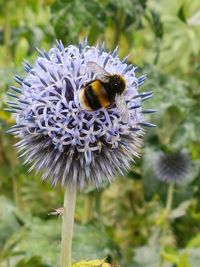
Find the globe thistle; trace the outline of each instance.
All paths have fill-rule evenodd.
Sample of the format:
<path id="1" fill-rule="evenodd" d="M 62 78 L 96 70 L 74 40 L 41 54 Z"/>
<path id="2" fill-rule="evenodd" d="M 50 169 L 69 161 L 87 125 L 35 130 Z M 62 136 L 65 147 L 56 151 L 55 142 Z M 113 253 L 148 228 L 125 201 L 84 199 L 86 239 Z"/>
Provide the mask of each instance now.
<path id="1" fill-rule="evenodd" d="M 16 123 L 9 131 L 21 139 L 16 145 L 25 164 L 31 164 L 30 170 L 34 169 L 38 172 L 43 172 L 42 180 L 50 179 L 54 186 L 60 183 L 74 185 L 80 190 L 90 183 L 99 188 L 104 181 L 111 181 L 117 173 L 123 174 L 129 170 L 131 162 L 140 155 L 140 149 L 144 132 L 143 127 L 155 126 L 144 121 L 143 113 L 151 113 L 155 110 L 142 110 L 141 103 L 152 96 L 152 92 L 138 93 L 138 88 L 145 82 L 146 74 L 136 78 L 135 73 L 136 67 L 127 63 L 127 58 L 121 61 L 117 55 L 117 48 L 111 53 L 104 51 L 104 46 L 89 46 L 86 41 L 77 46 L 71 45 L 65 48 L 59 40 L 56 48 L 52 48 L 49 52 L 37 50 L 39 54 L 32 67 L 28 62 L 24 62 L 24 68 L 27 73 L 25 79 L 15 75 L 15 80 L 21 87 L 10 86 L 14 93 L 7 94 L 17 101 L 8 102 L 11 108 L 7 110 L 15 114 Z M 95 78 L 95 74 L 87 67 L 87 61 L 92 61 L 103 67 L 106 71 L 123 75 L 126 81 L 126 90 L 125 99 L 128 110 L 128 122 L 122 121 L 120 112 L 115 103 L 108 108 L 102 108 L 95 111 L 84 110 L 80 105 L 79 94 L 85 83 Z"/>
<path id="2" fill-rule="evenodd" d="M 181 183 L 187 176 L 189 172 L 191 165 L 191 161 L 187 152 L 183 150 L 181 151 L 180 151 L 168 154 L 161 152 L 157 153 L 157 154 L 154 159 L 153 169 L 155 174 L 158 179 L 164 182 L 171 183 Z"/>

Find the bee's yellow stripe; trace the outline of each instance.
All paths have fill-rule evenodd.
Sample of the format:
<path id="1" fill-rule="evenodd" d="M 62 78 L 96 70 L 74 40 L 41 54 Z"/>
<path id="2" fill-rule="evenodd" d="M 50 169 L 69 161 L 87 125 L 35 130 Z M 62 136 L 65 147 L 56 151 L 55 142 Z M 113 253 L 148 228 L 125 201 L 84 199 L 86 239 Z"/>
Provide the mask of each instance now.
<path id="1" fill-rule="evenodd" d="M 92 86 L 92 88 L 96 96 L 97 96 L 100 103 L 102 107 L 108 107 L 110 104 L 109 100 L 108 100 L 106 92 L 101 82 L 97 80 L 95 81 L 91 84 Z"/>

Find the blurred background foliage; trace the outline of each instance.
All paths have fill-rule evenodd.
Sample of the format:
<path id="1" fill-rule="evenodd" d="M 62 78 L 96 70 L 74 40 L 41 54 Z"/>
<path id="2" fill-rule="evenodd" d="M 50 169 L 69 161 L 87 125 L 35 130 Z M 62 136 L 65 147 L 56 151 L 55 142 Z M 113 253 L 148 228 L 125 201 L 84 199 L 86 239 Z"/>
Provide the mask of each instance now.
<path id="1" fill-rule="evenodd" d="M 111 185 L 97 192 L 91 188 L 86 192 L 79 194 L 76 212 L 76 224 L 74 233 L 73 252 L 74 261 L 108 257 L 107 261 L 119 264 L 124 267 L 199 267 L 200 261 L 200 118 L 200 2 L 196 0 L 122 0 L 0 0 L 0 86 L 1 90 L 0 113 L 0 267 L 58 267 L 61 218 L 47 215 L 54 209 L 62 206 L 63 193 L 61 188 L 52 189 L 48 184 L 44 184 L 32 173 L 27 173 L 27 168 L 17 159 L 13 144 L 17 141 L 6 132 L 13 123 L 12 117 L 4 111 L 7 89 L 13 82 L 13 74 L 23 74 L 22 62 L 25 58 L 32 63 L 37 55 L 35 47 L 48 50 L 54 45 L 56 39 L 61 39 L 66 46 L 71 43 L 76 44 L 87 36 L 91 44 L 105 41 L 108 51 L 119 45 L 119 56 L 123 57 L 129 54 L 129 62 L 139 66 L 137 75 L 147 72 L 148 80 L 140 91 L 153 90 L 154 98 L 144 103 L 145 107 L 157 108 L 158 113 L 147 119 L 158 125 L 156 129 L 150 130 L 146 136 L 143 151 L 143 158 L 136 163 L 127 177 L 120 177 Z M 156 179 L 152 169 L 154 155 L 160 151 L 175 151 L 186 148 L 192 160 L 192 166 L 187 181 L 176 187 L 173 208 L 168 219 L 164 216 L 167 186 Z M 167 221 L 168 225 L 164 251 L 160 262 L 161 231 Z"/>

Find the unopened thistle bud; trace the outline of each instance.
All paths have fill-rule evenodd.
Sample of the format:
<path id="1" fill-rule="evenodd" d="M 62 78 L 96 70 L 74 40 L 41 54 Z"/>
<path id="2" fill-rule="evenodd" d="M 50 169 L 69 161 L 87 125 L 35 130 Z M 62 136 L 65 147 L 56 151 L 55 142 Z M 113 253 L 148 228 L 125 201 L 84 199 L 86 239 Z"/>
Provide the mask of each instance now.
<path id="1" fill-rule="evenodd" d="M 171 154 L 166 154 L 163 152 L 159 152 L 156 156 L 154 160 L 153 168 L 155 174 L 158 179 L 164 182 L 170 183 L 171 182 L 176 183 L 180 183 L 187 177 L 191 165 L 191 161 L 187 152 L 185 151 L 177 151 L 179 152 L 169 153 Z"/>

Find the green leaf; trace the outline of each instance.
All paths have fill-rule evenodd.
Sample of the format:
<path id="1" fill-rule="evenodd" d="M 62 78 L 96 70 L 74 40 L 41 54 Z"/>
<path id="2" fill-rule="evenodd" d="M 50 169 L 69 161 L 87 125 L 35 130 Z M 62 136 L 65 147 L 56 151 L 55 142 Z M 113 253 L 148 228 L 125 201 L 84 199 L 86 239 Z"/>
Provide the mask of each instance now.
<path id="1" fill-rule="evenodd" d="M 169 145 L 172 138 L 178 128 L 180 124 L 184 118 L 184 114 L 181 111 L 177 106 L 171 106 L 167 108 L 161 120 L 161 123 L 157 131 L 159 139 L 161 144 L 165 145 Z"/>
<path id="2" fill-rule="evenodd" d="M 42 263 L 42 258 L 38 256 L 35 256 L 29 259 L 23 259 L 18 262 L 16 266 L 17 267 L 52 267 L 52 266 Z"/>
<path id="3" fill-rule="evenodd" d="M 103 267 L 103 264 L 105 260 L 94 260 L 90 261 L 81 261 L 76 263 L 71 266 L 73 267 Z"/>
<path id="4" fill-rule="evenodd" d="M 187 21 L 185 14 L 185 9 L 184 5 L 181 5 L 181 6 L 178 11 L 178 14 L 177 14 L 180 20 L 184 22 L 185 24 Z"/>
<path id="5" fill-rule="evenodd" d="M 29 218 L 25 226 L 18 230 L 7 242 L 4 248 L 4 254 L 8 254 L 9 258 L 12 258 L 13 261 L 16 261 L 20 256 L 22 260 L 26 263 L 26 259 L 28 258 L 41 257 L 41 261 L 45 264 L 54 266 L 56 265 L 57 255 L 59 255 L 60 250 L 59 247 L 60 235 L 59 226 L 56 221 L 50 221 L 45 223 L 41 220 L 36 218 Z M 17 253 L 17 257 L 15 256 Z"/>
<path id="6" fill-rule="evenodd" d="M 187 246 L 189 248 L 196 248 L 200 247 L 200 233 L 198 234 L 190 240 Z"/>
<path id="7" fill-rule="evenodd" d="M 200 248 L 195 248 L 197 249 L 188 249 L 187 251 L 189 254 L 189 259 L 190 267 L 199 267 L 200 259 Z"/>
<path id="8" fill-rule="evenodd" d="M 176 219 L 181 217 L 185 215 L 187 211 L 187 210 L 191 204 L 192 201 L 190 200 L 185 200 L 187 201 L 183 201 L 177 208 L 172 210 L 169 217 L 171 218 L 169 219 Z"/>
<path id="9" fill-rule="evenodd" d="M 181 255 L 180 254 L 179 261 L 177 267 L 191 267 L 190 263 L 189 262 L 189 256 L 187 252 L 185 253 Z"/>
<path id="10" fill-rule="evenodd" d="M 134 262 L 135 263 L 139 264 L 139 266 L 146 266 L 151 267 L 156 266 L 156 264 L 159 260 L 159 249 L 157 248 L 153 248 L 149 246 L 145 246 L 135 249 Z"/>
<path id="11" fill-rule="evenodd" d="M 191 267 L 189 263 L 189 254 L 188 252 L 184 250 L 185 251 L 180 252 L 176 250 L 171 250 L 173 251 L 165 252 L 162 253 L 164 258 L 166 261 L 174 264 L 178 267 Z"/>
<path id="12" fill-rule="evenodd" d="M 117 258 L 119 252 L 117 246 L 108 235 L 106 231 L 105 227 L 90 224 L 84 225 L 77 225 L 79 224 L 75 225 L 73 243 L 73 256 L 74 260 L 79 260 L 84 258 L 88 259 L 97 258 L 104 258 L 108 256 L 109 255 L 113 255 L 114 258 Z"/>
<path id="13" fill-rule="evenodd" d="M 188 25 L 195 26 L 199 26 L 200 24 L 200 14 L 199 9 L 194 15 L 187 20 Z"/>
<path id="14" fill-rule="evenodd" d="M 1 217 L 0 224 L 0 249 L 4 245 L 6 240 L 10 238 L 15 232 L 19 230 L 21 226 L 19 221 L 17 218 L 17 210 L 13 203 L 10 200 L 3 196 L 0 196 L 0 219 Z"/>
<path id="15" fill-rule="evenodd" d="M 135 249 L 134 261 L 134 265 L 132 266 L 143 267 L 152 267 L 159 266 L 160 254 L 160 249 L 159 247 L 154 245 L 155 246 L 143 246 Z M 174 266 L 170 263 L 163 263 L 162 267 L 171 267 Z"/>
<path id="16" fill-rule="evenodd" d="M 159 14 L 157 13 L 153 10 L 151 10 L 151 17 L 152 15 L 151 22 L 152 28 L 157 38 L 158 38 L 162 39 L 163 35 L 163 25 L 160 18 Z"/>
<path id="17" fill-rule="evenodd" d="M 49 265 L 56 266 L 57 260 L 60 253 L 60 245 L 61 235 L 60 237 L 61 220 L 52 220 L 44 221 L 38 218 L 32 218 L 27 221 L 27 224 L 18 231 L 8 240 L 4 249 L 4 253 L 9 255 L 14 261 L 16 252 L 19 258 L 19 255 L 31 258 L 37 256 L 41 256 L 41 261 L 45 264 Z M 110 239 L 106 233 L 105 229 L 101 226 L 96 225 L 83 225 L 75 224 L 74 230 L 72 256 L 74 262 L 84 258 L 89 259 L 95 259 L 102 258 L 106 257 L 110 255 L 116 258 L 118 254 L 118 249 L 115 243 Z"/>

